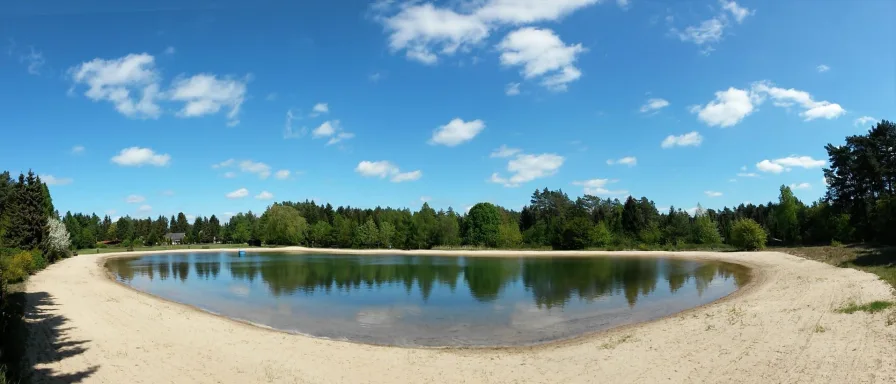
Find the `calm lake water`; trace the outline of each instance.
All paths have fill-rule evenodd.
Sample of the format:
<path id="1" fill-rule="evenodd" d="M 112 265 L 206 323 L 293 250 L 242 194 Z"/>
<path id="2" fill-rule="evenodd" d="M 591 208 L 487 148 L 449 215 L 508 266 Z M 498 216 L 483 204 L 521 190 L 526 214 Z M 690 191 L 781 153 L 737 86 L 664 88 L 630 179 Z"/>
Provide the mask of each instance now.
<path id="1" fill-rule="evenodd" d="M 746 267 L 728 263 L 656 258 L 594 257 L 583 258 L 539 257 L 504 258 L 410 256 L 377 256 L 250 253 L 240 258 L 235 252 L 160 254 L 107 261 L 107 267 L 120 282 L 149 293 L 229 317 L 250 321 L 282 330 L 321 337 L 369 343 L 410 346 L 482 346 L 535 344 L 661 317 L 722 298 L 747 282 L 749 273 Z"/>

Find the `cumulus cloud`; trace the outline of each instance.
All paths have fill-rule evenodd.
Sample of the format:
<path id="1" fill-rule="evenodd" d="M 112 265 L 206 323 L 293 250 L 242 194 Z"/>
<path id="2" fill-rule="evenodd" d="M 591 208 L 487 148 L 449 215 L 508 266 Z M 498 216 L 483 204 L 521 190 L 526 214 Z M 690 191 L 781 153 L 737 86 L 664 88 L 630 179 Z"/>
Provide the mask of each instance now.
<path id="1" fill-rule="evenodd" d="M 524 183 L 537 179 L 554 175 L 564 163 L 565 158 L 555 154 L 545 153 L 540 155 L 524 154 L 517 154 L 513 159 L 508 162 L 507 169 L 510 173 L 510 177 L 505 177 L 497 173 L 493 173 L 488 181 L 501 184 L 507 187 L 517 187 Z"/>
<path id="2" fill-rule="evenodd" d="M 147 213 L 152 211 L 152 207 L 149 205 L 141 205 L 141 206 L 137 208 L 137 212 L 140 213 Z"/>
<path id="3" fill-rule="evenodd" d="M 246 197 L 249 195 L 249 191 L 245 188 L 241 188 L 226 194 L 225 196 L 230 199 L 237 199 Z"/>
<path id="4" fill-rule="evenodd" d="M 485 0 L 463 4 L 456 9 L 441 7 L 428 3 L 419 4 L 409 3 L 393 6 L 393 2 L 379 2 L 373 7 L 389 36 L 389 47 L 394 52 L 404 51 L 408 59 L 429 65 L 437 64 L 440 56 L 450 56 L 459 51 L 466 52 L 477 46 L 487 38 L 493 30 L 506 25 L 514 26 L 545 21 L 555 21 L 581 8 L 597 3 L 599 0 L 555 0 L 551 1 L 531 0 Z"/>
<path id="5" fill-rule="evenodd" d="M 790 184 L 789 188 L 790 187 L 793 190 L 807 189 L 811 189 L 811 185 L 809 183 L 805 182 L 797 184 Z"/>
<path id="6" fill-rule="evenodd" d="M 515 96 L 520 94 L 520 86 L 521 84 L 517 82 L 512 82 L 508 84 L 507 85 L 505 89 L 505 94 L 509 96 Z"/>
<path id="7" fill-rule="evenodd" d="M 609 159 L 605 162 L 609 165 L 626 165 L 630 167 L 637 165 L 637 158 L 632 156 L 628 156 L 618 159 Z"/>
<path id="8" fill-rule="evenodd" d="M 713 17 L 702 21 L 699 24 L 686 27 L 683 31 L 673 27 L 670 31 L 672 35 L 677 37 L 683 42 L 689 42 L 698 46 L 702 54 L 709 54 L 714 50 L 713 46 L 722 40 L 725 34 L 725 30 L 733 26 L 734 23 L 740 24 L 749 16 L 756 12 L 740 5 L 733 1 L 720 0 L 720 8 Z M 667 22 L 673 21 L 667 17 Z M 732 17 L 734 22 L 731 21 Z"/>
<path id="9" fill-rule="evenodd" d="M 239 163 L 239 168 L 242 172 L 255 174 L 259 176 L 259 178 L 264 179 L 270 176 L 271 172 L 271 167 L 265 163 L 259 162 L 255 162 L 251 160 L 244 160 Z"/>
<path id="10" fill-rule="evenodd" d="M 365 177 L 375 177 L 383 179 L 389 177 L 391 181 L 397 183 L 417 180 L 422 177 L 422 171 L 418 170 L 407 172 L 401 172 L 398 166 L 388 161 L 361 161 L 355 169 L 356 172 Z"/>
<path id="11" fill-rule="evenodd" d="M 149 148 L 135 147 L 126 148 L 121 150 L 119 154 L 111 158 L 111 161 L 122 166 L 135 166 L 139 167 L 144 165 L 161 166 L 165 166 L 169 164 L 171 157 L 167 154 L 158 154 Z"/>
<path id="12" fill-rule="evenodd" d="M 104 101 L 112 103 L 118 112 L 130 118 L 158 118 L 162 113 L 162 108 L 159 103 L 163 101 L 185 103 L 176 115 L 182 117 L 193 117 L 213 114 L 226 108 L 229 127 L 237 125 L 239 110 L 245 98 L 247 79 L 220 78 L 216 75 L 205 73 L 187 77 L 183 76 L 176 78 L 168 89 L 163 90 L 161 86 L 161 72 L 155 67 L 155 57 L 144 52 L 113 59 L 105 59 L 97 58 L 70 68 L 67 73 L 73 83 L 72 91 L 82 85 L 87 87 L 84 95 L 94 101 Z"/>
<path id="13" fill-rule="evenodd" d="M 688 146 L 698 146 L 702 144 L 703 138 L 698 132 L 694 131 L 692 132 L 680 135 L 669 135 L 662 141 L 661 146 L 663 148 L 672 148 L 677 146 L 681 147 Z"/>
<path id="14" fill-rule="evenodd" d="M 647 100 L 645 104 L 640 107 L 640 112 L 645 113 L 654 112 L 666 107 L 671 104 L 666 100 L 661 98 L 652 98 Z"/>
<path id="15" fill-rule="evenodd" d="M 20 62 L 26 64 L 27 70 L 28 73 L 34 75 L 40 75 L 40 71 L 46 62 L 42 52 L 38 51 L 33 47 L 30 47 L 29 52 L 24 54 L 20 56 Z"/>
<path id="16" fill-rule="evenodd" d="M 311 116 L 314 117 L 319 116 L 317 115 L 325 114 L 329 112 L 328 104 L 326 103 L 318 103 L 313 106 Z"/>
<path id="17" fill-rule="evenodd" d="M 275 173 L 275 178 L 280 179 L 278 180 L 283 180 L 288 179 L 291 173 L 289 170 L 280 170 Z"/>
<path id="18" fill-rule="evenodd" d="M 697 114 L 699 120 L 710 126 L 729 127 L 735 125 L 741 121 L 747 116 L 754 112 L 755 106 L 762 102 L 758 95 L 753 94 L 748 90 L 744 90 L 731 87 L 725 91 L 719 91 L 715 93 L 715 99 L 703 106 L 693 106 L 690 111 Z"/>
<path id="19" fill-rule="evenodd" d="M 223 176 L 226 178 L 234 178 L 237 176 L 236 172 L 230 171 L 226 172 L 225 172 Z"/>
<path id="20" fill-rule="evenodd" d="M 872 122 L 878 120 L 873 117 L 869 116 L 863 116 L 854 120 L 854 124 L 855 126 L 859 126 L 867 124 L 868 122 Z"/>
<path id="21" fill-rule="evenodd" d="M 704 192 L 706 196 L 713 198 L 715 197 L 719 197 L 723 195 L 723 193 L 709 190 Z"/>
<path id="22" fill-rule="evenodd" d="M 145 201 L 145 197 L 140 195 L 132 195 L 134 194 L 127 196 L 126 201 L 128 203 L 140 203 Z"/>
<path id="23" fill-rule="evenodd" d="M 805 110 L 799 114 L 805 121 L 809 121 L 820 118 L 829 119 L 833 119 L 841 116 L 847 112 L 838 104 L 827 101 L 816 101 L 808 92 L 794 89 L 793 88 L 787 89 L 777 87 L 769 81 L 760 81 L 753 84 L 752 88 L 755 93 L 766 95 L 774 100 L 774 105 L 781 107 L 789 107 L 796 105 Z"/>
<path id="24" fill-rule="evenodd" d="M 326 145 L 330 145 L 335 144 L 341 141 L 350 139 L 354 137 L 354 133 L 346 132 L 342 128 L 339 120 L 333 120 L 329 121 L 326 121 L 312 131 L 312 139 L 329 138 L 329 139 Z"/>
<path id="25" fill-rule="evenodd" d="M 531 27 L 524 27 L 510 33 L 496 46 L 501 53 L 500 58 L 501 65 L 522 67 L 521 73 L 525 79 L 541 78 L 541 85 L 552 91 L 566 91 L 568 83 L 572 82 L 581 77 L 581 71 L 574 65 L 578 55 L 587 50 L 580 44 L 566 45 L 551 29 L 542 29 Z"/>
<path id="26" fill-rule="evenodd" d="M 52 176 L 54 175 L 46 174 L 44 175 L 39 175 L 40 179 L 48 186 L 59 186 L 71 184 L 74 180 L 71 178 L 63 178 Z"/>
<path id="27" fill-rule="evenodd" d="M 830 67 L 824 64 L 821 64 L 816 67 L 817 72 L 821 73 L 826 72 L 830 70 Z"/>
<path id="28" fill-rule="evenodd" d="M 745 177 L 754 178 L 759 176 L 758 174 L 749 172 L 741 172 L 736 175 L 739 177 Z"/>
<path id="29" fill-rule="evenodd" d="M 284 128 L 284 133 L 283 135 L 284 139 L 293 139 L 300 138 L 304 137 L 307 133 L 307 128 L 303 127 L 299 128 L 293 127 L 293 121 L 299 118 L 294 114 L 293 109 L 289 109 L 286 113 L 286 120 Z"/>
<path id="30" fill-rule="evenodd" d="M 787 157 L 771 160 L 766 159 L 756 164 L 757 169 L 763 172 L 774 173 L 780 173 L 784 171 L 789 171 L 793 168 L 797 168 L 797 167 L 806 169 L 819 168 L 827 163 L 823 160 L 816 160 L 809 156 L 800 156 L 792 155 Z"/>
<path id="31" fill-rule="evenodd" d="M 618 182 L 618 180 L 602 179 L 590 179 L 592 180 L 576 181 L 572 182 L 573 185 L 582 186 L 584 187 L 584 192 L 586 195 L 599 196 L 611 196 L 628 195 L 628 190 L 611 190 L 607 189 L 607 185 L 609 184 Z"/>
<path id="32" fill-rule="evenodd" d="M 495 149 L 490 155 L 491 158 L 503 158 L 510 157 L 517 154 L 521 152 L 521 149 L 508 147 L 502 144 L 499 148 Z"/>
<path id="33" fill-rule="evenodd" d="M 274 198 L 273 194 L 267 191 L 263 191 L 254 197 L 256 198 L 254 199 L 263 200 L 269 200 Z"/>
<path id="34" fill-rule="evenodd" d="M 445 125 L 443 125 L 434 130 L 431 139 L 427 142 L 432 145 L 443 145 L 452 147 L 471 140 L 481 132 L 485 127 L 485 123 L 481 120 L 474 120 L 466 122 L 459 118 L 455 118 Z"/>
<path id="35" fill-rule="evenodd" d="M 154 56 L 145 53 L 128 55 L 120 58 L 108 60 L 97 58 L 69 69 L 68 73 L 75 85 L 84 85 L 88 88 L 83 95 L 95 101 L 106 101 L 112 103 L 118 112 L 128 117 L 135 118 L 157 118 L 161 113 L 161 109 L 157 102 L 160 97 L 158 83 L 160 75 L 155 66 Z"/>
<path id="36" fill-rule="evenodd" d="M 233 126 L 239 123 L 238 115 L 246 94 L 246 80 L 242 80 L 230 78 L 219 78 L 213 74 L 199 74 L 186 78 L 180 78 L 175 80 L 169 92 L 171 100 L 185 102 L 184 106 L 177 114 L 182 117 L 195 117 L 218 113 L 223 108 L 227 109 L 228 126 Z"/>

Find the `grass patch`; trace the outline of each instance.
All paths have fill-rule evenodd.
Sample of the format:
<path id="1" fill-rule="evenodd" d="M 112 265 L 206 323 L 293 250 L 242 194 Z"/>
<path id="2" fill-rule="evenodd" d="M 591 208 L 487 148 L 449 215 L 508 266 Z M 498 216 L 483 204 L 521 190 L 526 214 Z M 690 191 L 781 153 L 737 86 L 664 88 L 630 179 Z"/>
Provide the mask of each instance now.
<path id="1" fill-rule="evenodd" d="M 817 333 L 822 333 L 826 332 L 826 328 L 820 325 L 816 325 L 814 329 L 814 332 Z"/>
<path id="2" fill-rule="evenodd" d="M 628 335 L 624 335 L 617 338 L 612 339 L 605 343 L 601 344 L 601 349 L 612 349 L 621 344 L 631 341 L 635 340 L 633 335 L 629 334 Z"/>
<path id="3" fill-rule="evenodd" d="M 841 245 L 839 246 L 795 247 L 791 247 L 772 249 L 804 258 L 827 263 L 839 267 L 857 269 L 877 275 L 896 289 L 896 247 L 874 247 L 862 245 Z"/>
<path id="4" fill-rule="evenodd" d="M 894 302 L 882 301 L 874 301 L 864 304 L 860 305 L 855 303 L 851 303 L 837 310 L 838 314 L 839 313 L 851 314 L 860 311 L 870 313 L 875 313 L 880 312 L 887 309 L 894 305 Z"/>

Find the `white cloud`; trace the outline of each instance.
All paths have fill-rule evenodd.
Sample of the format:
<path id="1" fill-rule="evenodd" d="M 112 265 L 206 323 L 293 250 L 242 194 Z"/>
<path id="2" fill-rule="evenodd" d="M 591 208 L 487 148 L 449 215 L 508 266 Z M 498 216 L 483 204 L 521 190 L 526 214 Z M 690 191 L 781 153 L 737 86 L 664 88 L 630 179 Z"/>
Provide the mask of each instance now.
<path id="1" fill-rule="evenodd" d="M 39 176 L 42 182 L 49 186 L 59 186 L 71 184 L 74 180 L 71 178 L 58 178 L 52 175 L 47 174 L 45 175 L 41 175 Z"/>
<path id="2" fill-rule="evenodd" d="M 167 154 L 158 154 L 149 148 L 136 147 L 133 147 L 122 149 L 119 154 L 111 158 L 111 161 L 122 166 L 137 166 L 139 167 L 144 165 L 165 166 L 169 164 L 171 157 Z"/>
<path id="3" fill-rule="evenodd" d="M 226 194 L 226 197 L 230 199 L 235 199 L 247 197 L 249 195 L 249 191 L 245 188 L 241 188 Z"/>
<path id="4" fill-rule="evenodd" d="M 619 180 L 599 179 L 593 179 L 589 180 L 572 182 L 573 185 L 582 186 L 584 187 L 584 192 L 586 195 L 599 196 L 615 196 L 628 194 L 628 191 L 624 190 L 610 190 L 606 188 L 607 184 L 615 183 Z"/>
<path id="5" fill-rule="evenodd" d="M 779 164 L 777 164 L 769 160 L 763 160 L 756 164 L 757 169 L 763 172 L 775 173 L 779 173 L 783 172 L 785 168 Z"/>
<path id="6" fill-rule="evenodd" d="M 630 4 L 630 0 L 617 0 L 617 5 L 621 8 L 626 9 L 628 8 Z"/>
<path id="7" fill-rule="evenodd" d="M 826 65 L 823 64 L 816 66 L 817 72 L 821 73 L 826 72 L 830 70 L 830 67 Z"/>
<path id="8" fill-rule="evenodd" d="M 873 117 L 869 116 L 863 116 L 854 120 L 854 125 L 857 126 L 864 125 L 868 123 L 868 122 L 872 122 L 878 120 Z"/>
<path id="9" fill-rule="evenodd" d="M 171 55 L 175 53 L 176 52 L 175 47 L 171 46 L 169 46 L 165 49 L 164 53 L 168 55 Z"/>
<path id="10" fill-rule="evenodd" d="M 511 148 L 506 146 L 502 144 L 500 147 L 493 151 L 490 155 L 491 158 L 503 158 L 510 157 L 517 154 L 521 152 L 521 150 L 517 148 Z"/>
<path id="11" fill-rule="evenodd" d="M 771 160 L 763 160 L 756 164 L 757 169 L 764 172 L 775 173 L 780 173 L 784 171 L 789 171 L 793 168 L 798 167 L 808 169 L 815 168 L 819 168 L 825 165 L 827 161 L 814 159 L 808 156 L 800 156 L 792 155 L 788 157 Z"/>
<path id="12" fill-rule="evenodd" d="M 74 154 L 81 154 L 85 151 L 85 147 L 80 145 L 76 145 L 71 149 L 71 153 Z"/>
<path id="13" fill-rule="evenodd" d="M 418 170 L 402 173 L 398 167 L 389 161 L 361 161 L 355 169 L 356 172 L 365 177 L 374 177 L 383 178 L 390 177 L 390 181 L 397 183 L 418 180 L 422 175 L 422 171 Z"/>
<path id="14" fill-rule="evenodd" d="M 141 206 L 137 208 L 137 212 L 140 213 L 147 213 L 152 211 L 152 207 L 149 205 L 141 205 Z"/>
<path id="15" fill-rule="evenodd" d="M 329 112 L 328 104 L 326 103 L 318 103 L 313 106 L 311 116 L 314 117 L 319 116 L 317 115 L 325 114 Z"/>
<path id="16" fill-rule="evenodd" d="M 261 179 L 265 179 L 270 176 L 271 172 L 271 167 L 265 163 L 259 162 L 255 162 L 251 160 L 244 160 L 239 163 L 239 167 L 242 172 L 257 174 Z"/>
<path id="17" fill-rule="evenodd" d="M 723 193 L 715 191 L 704 191 L 705 195 L 712 198 L 717 197 L 719 197 L 723 195 Z"/>
<path id="18" fill-rule="evenodd" d="M 640 108 L 640 112 L 645 113 L 650 112 L 657 111 L 670 105 L 670 104 L 667 100 L 660 98 L 651 98 Z"/>
<path id="19" fill-rule="evenodd" d="M 694 131 L 692 132 L 676 136 L 674 135 L 670 135 L 665 138 L 661 144 L 661 148 L 670 148 L 678 146 L 684 147 L 685 146 L 699 146 L 702 144 L 703 138 L 698 132 Z"/>
<path id="20" fill-rule="evenodd" d="M 738 177 L 747 177 L 754 178 L 759 176 L 759 175 L 755 173 L 742 172 L 737 174 Z"/>
<path id="21" fill-rule="evenodd" d="M 167 196 L 174 196 L 175 194 L 176 193 L 172 190 L 165 190 L 161 192 L 162 195 Z"/>
<path id="22" fill-rule="evenodd" d="M 146 53 L 140 54 L 130 54 L 120 58 L 108 60 L 97 58 L 69 69 L 68 73 L 75 84 L 86 85 L 89 89 L 83 94 L 94 101 L 107 101 L 113 103 L 118 111 L 125 116 L 133 118 L 157 118 L 161 113 L 161 109 L 157 102 L 160 97 L 158 81 L 160 76 L 155 67 L 154 57 Z"/>
<path id="23" fill-rule="evenodd" d="M 369 81 L 376 83 L 380 81 L 383 77 L 384 76 L 383 74 L 379 72 L 376 72 L 368 76 Z"/>
<path id="24" fill-rule="evenodd" d="M 789 186 L 792 190 L 807 189 L 811 189 L 811 185 L 809 183 L 805 182 L 797 184 L 792 184 Z"/>
<path id="25" fill-rule="evenodd" d="M 709 19 L 703 20 L 700 24 L 686 27 L 683 32 L 673 27 L 670 32 L 684 42 L 691 42 L 701 48 L 701 53 L 705 55 L 708 54 L 714 50 L 713 45 L 721 41 L 725 34 L 725 30 L 732 26 L 729 16 L 738 24 L 742 23 L 747 17 L 756 12 L 740 6 L 734 1 L 730 1 L 720 0 L 721 9 L 715 15 Z M 667 22 L 673 21 L 668 16 Z"/>
<path id="26" fill-rule="evenodd" d="M 145 197 L 140 195 L 129 195 L 126 199 L 127 204 L 128 203 L 141 203 L 145 201 Z"/>
<path id="27" fill-rule="evenodd" d="M 275 173 L 275 178 L 282 180 L 289 178 L 289 177 L 291 173 L 289 170 L 280 170 Z"/>
<path id="28" fill-rule="evenodd" d="M 231 158 L 224 161 L 220 163 L 212 165 L 212 168 L 216 169 L 226 167 L 228 167 L 234 164 L 236 160 Z"/>
<path id="29" fill-rule="evenodd" d="M 34 47 L 30 47 L 30 51 L 26 54 L 20 56 L 20 62 L 27 64 L 27 70 L 29 74 L 35 75 L 39 75 L 41 69 L 45 63 L 45 60 L 42 52 L 36 51 Z"/>
<path id="30" fill-rule="evenodd" d="M 619 159 L 613 160 L 615 159 L 609 159 L 605 162 L 609 165 L 627 165 L 630 167 L 637 165 L 637 158 L 632 156 L 628 156 Z"/>
<path id="31" fill-rule="evenodd" d="M 432 138 L 427 142 L 432 145 L 443 145 L 452 147 L 471 140 L 481 132 L 485 127 L 485 123 L 481 120 L 474 120 L 466 122 L 459 118 L 455 118 L 445 125 L 439 127 L 433 132 Z"/>
<path id="32" fill-rule="evenodd" d="M 508 162 L 507 169 L 511 174 L 509 178 L 505 178 L 497 173 L 491 174 L 490 182 L 501 184 L 507 187 L 517 187 L 524 183 L 537 179 L 554 175 L 564 163 L 565 158 L 555 154 L 545 153 L 539 155 L 523 154 L 519 154 L 513 159 Z"/>
<path id="33" fill-rule="evenodd" d="M 599 0 L 483 0 L 481 1 L 461 3 L 457 10 L 438 7 L 428 3 L 420 4 L 406 3 L 396 6 L 390 1 L 376 3 L 373 8 L 380 15 L 379 19 L 384 25 L 389 37 L 389 46 L 393 52 L 404 51 L 408 59 L 431 65 L 438 62 L 440 56 L 453 55 L 458 51 L 466 52 L 477 46 L 488 37 L 491 31 L 505 25 L 518 25 L 546 21 L 555 21 L 583 7 L 595 4 Z M 381 16 L 394 10 L 398 12 L 391 16 Z"/>
<path id="34" fill-rule="evenodd" d="M 731 87 L 725 91 L 719 91 L 715 93 L 715 100 L 708 103 L 704 106 L 695 106 L 691 108 L 691 113 L 697 113 L 699 120 L 710 126 L 730 127 L 737 124 L 754 111 L 754 106 L 761 102 L 761 99 L 756 95 L 748 91 Z"/>
<path id="35" fill-rule="evenodd" d="M 288 139 L 299 138 L 304 137 L 307 133 L 307 128 L 304 127 L 297 129 L 293 127 L 293 120 L 300 119 L 293 113 L 293 109 L 288 109 L 286 115 L 286 120 L 284 128 L 284 133 L 283 135 L 284 139 Z"/>
<path id="36" fill-rule="evenodd" d="M 505 89 L 505 94 L 509 96 L 515 96 L 520 94 L 520 86 L 521 84 L 517 82 L 512 82 L 508 84 L 507 85 Z"/>
<path id="37" fill-rule="evenodd" d="M 256 198 L 254 199 L 263 200 L 269 200 L 274 198 L 273 194 L 267 191 L 263 191 L 254 197 Z"/>
<path id="38" fill-rule="evenodd" d="M 226 172 L 225 172 L 223 176 L 226 178 L 234 178 L 237 176 L 236 172 L 230 171 Z"/>
<path id="39" fill-rule="evenodd" d="M 169 93 L 170 100 L 186 102 L 184 106 L 177 114 L 182 117 L 197 117 L 217 113 L 223 108 L 229 109 L 227 113 L 228 125 L 232 126 L 239 123 L 238 115 L 246 94 L 246 80 L 227 78 L 219 79 L 215 74 L 199 74 L 188 78 L 180 78 L 175 80 Z"/>
<path id="40" fill-rule="evenodd" d="M 805 110 L 799 114 L 805 121 L 809 121 L 820 118 L 829 119 L 833 119 L 847 113 L 840 105 L 826 101 L 815 101 L 808 92 L 794 89 L 786 89 L 777 87 L 769 81 L 759 81 L 752 85 L 753 92 L 762 95 L 766 95 L 774 100 L 774 105 L 781 107 L 790 107 L 796 104 Z"/>
<path id="41" fill-rule="evenodd" d="M 530 27 L 524 27 L 512 32 L 505 37 L 496 47 L 501 51 L 500 61 L 503 66 L 522 66 L 521 74 L 527 79 L 542 77 L 541 85 L 553 91 L 566 91 L 568 83 L 577 80 L 581 75 L 580 70 L 574 66 L 577 56 L 587 50 L 580 44 L 567 46 L 551 29 L 541 29 Z"/>
<path id="42" fill-rule="evenodd" d="M 353 138 L 356 135 L 353 133 L 345 132 L 342 128 L 339 120 L 334 120 L 330 121 L 326 121 L 312 131 L 312 139 L 326 138 L 330 138 L 327 143 L 327 145 L 331 145 L 341 141 Z"/>

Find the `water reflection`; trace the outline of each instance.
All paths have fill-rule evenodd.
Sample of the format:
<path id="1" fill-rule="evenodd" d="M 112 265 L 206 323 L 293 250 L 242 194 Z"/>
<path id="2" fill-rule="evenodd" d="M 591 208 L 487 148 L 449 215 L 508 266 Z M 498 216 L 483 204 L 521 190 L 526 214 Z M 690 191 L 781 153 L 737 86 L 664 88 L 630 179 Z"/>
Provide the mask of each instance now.
<path id="1" fill-rule="evenodd" d="M 699 298 L 715 283 L 733 282 L 733 289 L 746 283 L 748 274 L 744 268 L 731 264 L 674 259 L 598 257 L 584 258 L 499 258 L 400 256 L 346 256 L 251 254 L 241 258 L 229 253 L 211 254 L 152 255 L 133 259 L 112 259 L 106 265 L 121 282 L 130 283 L 136 278 L 152 282 L 173 279 L 189 285 L 189 281 L 216 281 L 224 278 L 220 271 L 230 272 L 226 284 L 243 281 L 240 297 L 248 296 L 248 289 L 258 281 L 263 282 L 269 294 L 274 297 L 299 295 L 328 297 L 362 291 L 366 292 L 400 288 L 408 295 L 416 295 L 425 304 L 437 290 L 452 295 L 467 295 L 478 303 L 493 303 L 504 295 L 518 296 L 523 291 L 537 308 L 561 308 L 574 299 L 589 303 L 608 296 L 623 296 L 629 307 L 634 307 L 639 299 L 652 295 L 661 283 L 668 294 L 674 294 L 687 285 L 693 285 Z"/>

